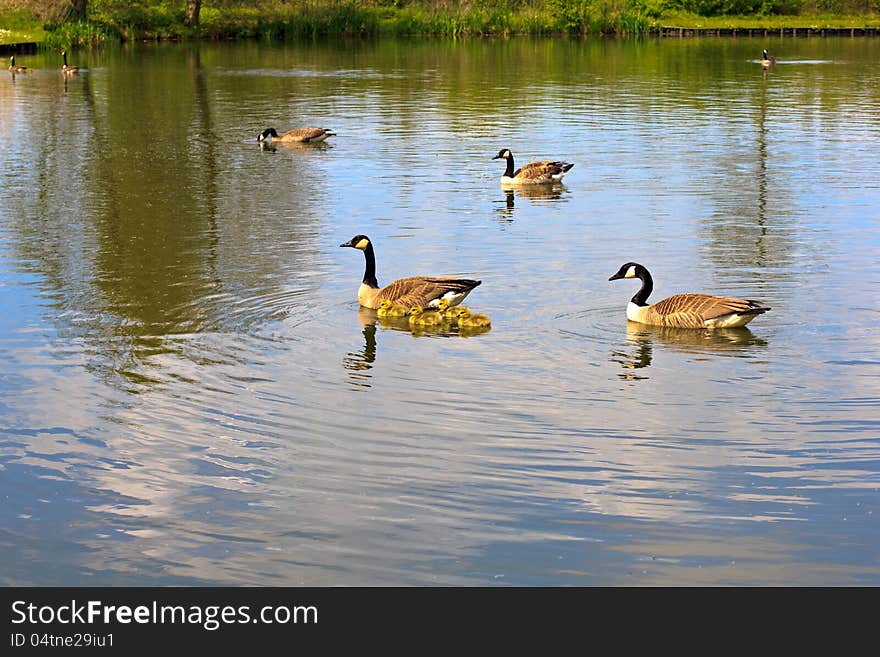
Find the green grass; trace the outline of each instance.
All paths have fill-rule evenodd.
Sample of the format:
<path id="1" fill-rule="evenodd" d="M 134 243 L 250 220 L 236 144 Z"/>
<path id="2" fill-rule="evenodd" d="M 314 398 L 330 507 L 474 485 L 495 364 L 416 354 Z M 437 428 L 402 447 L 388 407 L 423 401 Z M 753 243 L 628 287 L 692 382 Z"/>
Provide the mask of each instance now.
<path id="1" fill-rule="evenodd" d="M 682 27 L 688 29 L 717 29 L 726 28 L 749 29 L 783 29 L 860 28 L 880 28 L 880 15 L 869 15 L 847 16 L 824 14 L 813 14 L 789 16 L 770 15 L 766 16 L 715 16 L 709 17 L 681 12 L 668 12 L 661 15 L 658 21 L 663 26 Z"/>
<path id="2" fill-rule="evenodd" d="M 36 16 L 26 11 L 16 11 L 3 14 L 0 18 L 0 45 L 6 45 L 19 43 L 38 42 L 45 41 L 46 33 L 43 28 L 43 22 Z"/>
<path id="3" fill-rule="evenodd" d="M 88 22 L 64 22 L 56 16 L 40 18 L 36 12 L 19 11 L 0 13 L 0 44 L 34 41 L 48 48 L 89 47 L 112 41 L 184 39 L 232 39 L 257 38 L 277 40 L 335 35 L 408 36 L 441 36 L 450 37 L 523 34 L 546 35 L 648 34 L 662 26 L 695 29 L 737 28 L 748 29 L 880 27 L 880 14 L 873 11 L 855 15 L 832 14 L 821 8 L 848 0 L 763 0 L 767 6 L 784 2 L 798 2 L 802 15 L 706 16 L 668 8 L 690 2 L 713 2 L 717 0 L 472 0 L 463 3 L 450 0 L 304 0 L 294 3 L 275 0 L 208 2 L 202 7 L 200 24 L 193 28 L 183 26 L 183 2 L 156 0 L 125 2 L 121 0 L 91 0 Z M 872 9 L 880 0 L 861 0 Z"/>
<path id="4" fill-rule="evenodd" d="M 56 49 L 97 46 L 111 41 L 118 40 L 118 36 L 105 25 L 89 21 L 79 21 L 59 24 L 46 34 L 46 38 L 42 41 L 42 45 L 47 48 Z"/>

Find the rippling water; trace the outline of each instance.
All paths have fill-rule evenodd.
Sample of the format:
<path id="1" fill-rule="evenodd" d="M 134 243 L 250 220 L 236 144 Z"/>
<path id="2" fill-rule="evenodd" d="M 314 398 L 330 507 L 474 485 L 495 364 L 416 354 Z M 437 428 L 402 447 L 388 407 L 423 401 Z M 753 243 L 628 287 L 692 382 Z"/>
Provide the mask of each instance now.
<path id="1" fill-rule="evenodd" d="M 880 366 L 878 283 L 880 44 L 874 39 L 789 39 L 368 41 L 277 46 L 254 43 L 130 48 L 75 55 L 82 74 L 64 81 L 51 54 L 27 57 L 40 71 L 0 83 L 0 514 L 0 582 L 7 585 L 387 585 L 879 584 Z M 486 333 L 414 332 L 357 306 L 363 256 L 337 246 L 360 232 L 375 243 L 380 284 L 410 274 L 454 274 L 483 280 L 466 303 L 494 320 Z M 627 323 L 624 308 L 636 285 L 607 278 L 628 260 L 643 262 L 655 275 L 654 301 L 676 292 L 707 291 L 758 299 L 773 308 L 744 329 L 709 332 L 664 330 Z M 562 187 L 506 193 L 497 183 L 504 166 L 490 158 L 505 146 L 520 162 L 556 157 L 576 163 Z M 302 125 L 328 126 L 339 134 L 321 146 L 258 149 L 258 132 Z M 766 46 L 780 62 L 765 74 L 757 61 Z"/>

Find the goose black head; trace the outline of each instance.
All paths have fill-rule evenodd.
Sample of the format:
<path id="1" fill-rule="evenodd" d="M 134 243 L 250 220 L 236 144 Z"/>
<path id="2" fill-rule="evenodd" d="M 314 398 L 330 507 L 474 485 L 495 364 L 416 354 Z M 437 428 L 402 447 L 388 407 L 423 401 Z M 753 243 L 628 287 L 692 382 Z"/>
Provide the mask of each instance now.
<path id="1" fill-rule="evenodd" d="M 274 128 L 268 128 L 263 130 L 258 137 L 258 141 L 262 142 L 266 140 L 270 137 L 278 137 L 278 134 Z"/>
<path id="2" fill-rule="evenodd" d="M 508 148 L 504 148 L 499 151 L 497 155 L 491 159 L 507 159 L 513 156 Z"/>
<path id="3" fill-rule="evenodd" d="M 608 279 L 610 281 L 629 278 L 643 278 L 647 271 L 642 265 L 634 262 L 629 262 L 622 265 L 617 272 Z"/>
<path id="4" fill-rule="evenodd" d="M 366 250 L 370 243 L 370 239 L 366 235 L 360 234 L 355 236 L 348 241 L 339 245 L 341 247 L 348 247 L 355 248 L 361 250 Z"/>

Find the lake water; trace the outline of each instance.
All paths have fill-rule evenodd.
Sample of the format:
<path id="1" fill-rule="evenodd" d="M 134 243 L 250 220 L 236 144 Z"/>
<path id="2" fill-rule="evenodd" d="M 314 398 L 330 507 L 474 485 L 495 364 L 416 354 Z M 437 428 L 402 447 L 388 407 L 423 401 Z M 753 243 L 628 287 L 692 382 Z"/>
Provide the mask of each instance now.
<path id="1" fill-rule="evenodd" d="M 0 585 L 880 585 L 880 45 L 875 38 L 584 40 L 546 39 L 153 45 L 70 53 L 81 74 L 65 81 L 53 53 L 17 57 L 38 72 L 0 79 Z M 372 237 L 381 284 L 416 273 L 482 279 L 465 303 L 493 319 L 492 330 L 479 334 L 415 332 L 382 322 L 356 303 L 364 256 L 338 245 L 361 232 Z M 773 309 L 739 331 L 668 331 L 627 324 L 625 309 L 638 284 L 607 279 L 627 260 L 646 264 L 656 280 L 652 302 L 677 292 L 712 292 L 759 300 Z M 510 148 L 520 163 L 551 157 L 576 163 L 560 188 L 504 193 L 500 148 Z M 326 126 L 339 133 L 322 146 L 259 149 L 259 131 Z M 758 61 L 766 46 L 780 62 L 765 74 Z"/>

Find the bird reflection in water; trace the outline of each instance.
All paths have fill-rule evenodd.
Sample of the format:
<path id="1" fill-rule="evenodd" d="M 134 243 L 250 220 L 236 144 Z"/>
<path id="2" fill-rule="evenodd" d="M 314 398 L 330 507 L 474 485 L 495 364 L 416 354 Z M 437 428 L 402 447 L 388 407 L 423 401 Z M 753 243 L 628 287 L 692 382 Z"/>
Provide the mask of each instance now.
<path id="1" fill-rule="evenodd" d="M 500 205 L 495 209 L 495 213 L 502 219 L 506 221 L 512 221 L 516 203 L 516 197 L 527 199 L 537 204 L 547 201 L 552 202 L 562 200 L 569 190 L 563 183 L 548 185 L 535 185 L 506 189 L 502 190 L 504 194 L 504 199 L 496 204 Z"/>
<path id="2" fill-rule="evenodd" d="M 378 317 L 375 310 L 360 307 L 358 311 L 358 319 L 363 328 L 362 333 L 364 340 L 363 348 L 357 352 L 349 352 L 343 358 L 343 367 L 348 373 L 349 382 L 355 389 L 362 390 L 371 388 L 371 371 L 376 360 L 377 348 L 376 332 L 379 327 L 386 330 L 405 331 L 415 337 L 429 336 L 434 337 L 449 337 L 458 336 L 464 338 L 474 337 L 491 331 L 491 326 L 475 327 L 458 327 L 450 320 L 434 326 L 414 326 L 410 324 L 409 317 Z"/>
<path id="3" fill-rule="evenodd" d="M 326 151 L 334 147 L 333 145 L 326 142 L 303 143 L 297 142 L 282 142 L 272 141 L 274 142 L 258 141 L 260 152 L 277 152 L 279 148 L 289 152 L 299 152 L 307 154 Z"/>
<path id="4" fill-rule="evenodd" d="M 275 152 L 280 148 L 286 151 L 293 152 L 308 153 L 325 152 L 334 146 L 327 142 L 281 142 L 273 140 L 271 143 L 264 141 L 259 141 L 259 147 L 261 151 L 268 151 Z"/>
<path id="5" fill-rule="evenodd" d="M 621 379 L 628 380 L 643 380 L 649 377 L 637 374 L 633 371 L 645 368 L 651 365 L 652 359 L 652 345 L 650 340 L 637 340 L 633 346 L 635 347 L 632 352 L 625 350 L 612 350 L 610 360 L 621 365 L 625 372 L 617 374 Z M 633 343 L 632 338 L 629 343 Z"/>
<path id="6" fill-rule="evenodd" d="M 487 333 L 492 330 L 491 326 L 474 326 L 472 327 L 460 327 L 458 331 L 458 335 L 463 338 L 473 337 Z"/>
<path id="7" fill-rule="evenodd" d="M 349 352 L 343 358 L 343 366 L 348 373 L 349 382 L 356 389 L 364 390 L 371 387 L 371 376 L 370 371 L 373 367 L 376 359 L 377 349 L 376 333 L 378 328 L 402 331 L 409 333 L 415 337 L 427 335 L 446 337 L 460 335 L 464 338 L 486 332 L 491 329 L 471 329 L 459 331 L 453 329 L 450 323 L 445 323 L 441 325 L 420 327 L 410 325 L 409 317 L 378 317 L 375 310 L 360 307 L 358 311 L 358 319 L 363 328 L 362 333 L 364 340 L 363 348 L 357 352 Z"/>
<path id="8" fill-rule="evenodd" d="M 748 358 L 754 356 L 754 347 L 763 347 L 767 345 L 767 341 L 754 335 L 748 327 L 707 330 L 654 326 L 627 321 L 627 340 L 632 349 L 611 351 L 611 361 L 620 364 L 626 371 L 617 375 L 623 380 L 641 380 L 649 378 L 645 373 L 640 374 L 635 371 L 645 369 L 652 364 L 653 351 L 657 346 L 681 353 L 705 356 L 739 357 Z"/>
<path id="9" fill-rule="evenodd" d="M 368 372 L 373 366 L 376 356 L 376 318 L 375 311 L 361 307 L 359 310 L 358 317 L 363 328 L 364 346 L 360 352 L 349 352 L 343 359 L 343 366 L 349 373 L 349 381 L 356 389 L 369 388 L 371 376 Z"/>

